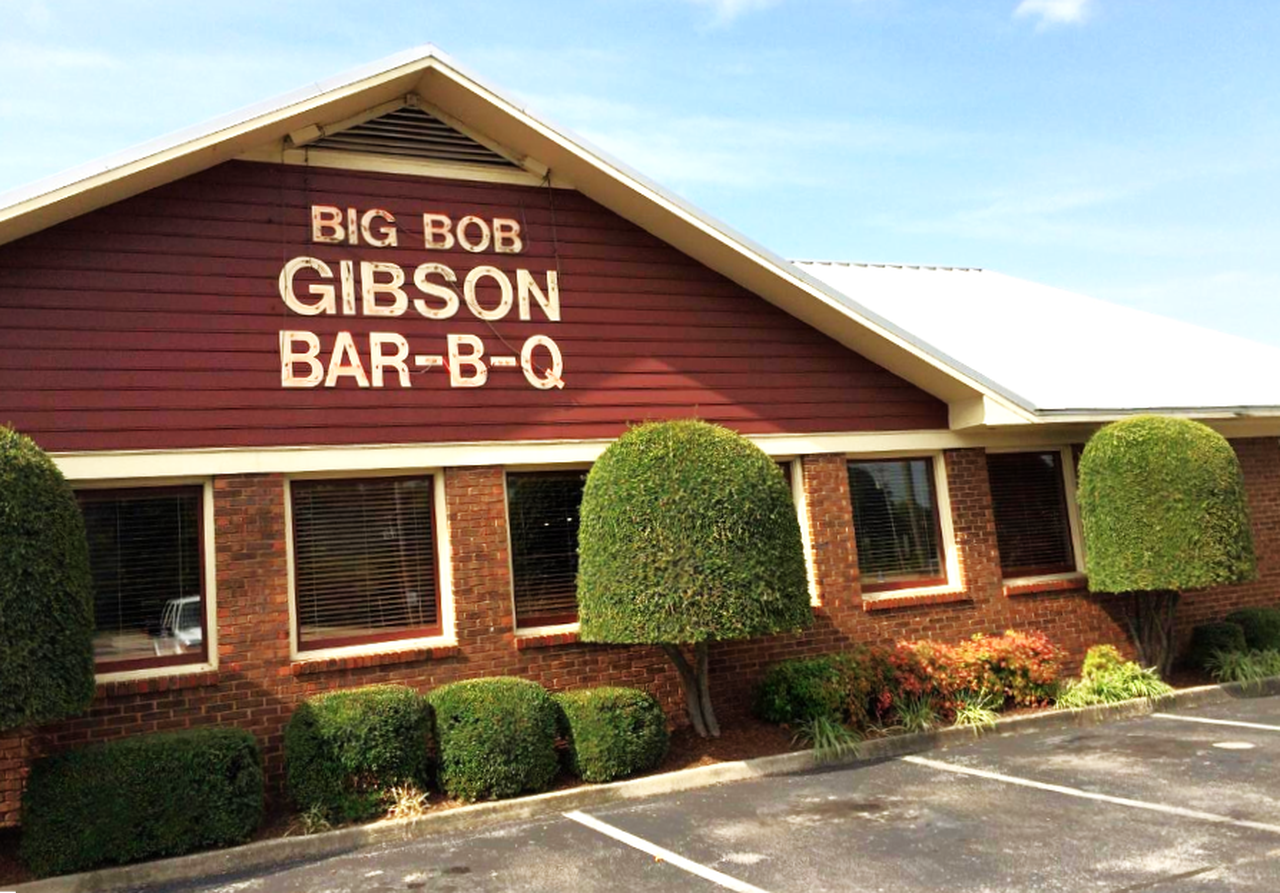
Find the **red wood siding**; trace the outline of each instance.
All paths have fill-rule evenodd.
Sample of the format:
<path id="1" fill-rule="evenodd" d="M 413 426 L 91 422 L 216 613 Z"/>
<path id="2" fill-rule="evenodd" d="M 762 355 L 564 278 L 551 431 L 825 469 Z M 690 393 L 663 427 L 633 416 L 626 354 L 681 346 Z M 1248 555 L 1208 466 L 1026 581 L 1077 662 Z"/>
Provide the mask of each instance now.
<path id="1" fill-rule="evenodd" d="M 789 316 L 579 194 L 566 191 L 249 163 L 229 163 L 65 223 L 0 248 L 0 417 L 53 451 L 592 438 L 616 436 L 631 421 L 696 416 L 750 433 L 928 429 L 946 428 L 946 405 Z M 477 265 L 530 269 L 541 287 L 548 269 L 559 270 L 561 322 L 548 322 L 535 306 L 532 322 L 476 320 L 464 306 L 448 321 L 425 319 L 411 308 L 402 317 L 302 316 L 289 310 L 278 295 L 277 278 L 285 261 L 304 254 L 337 266 L 339 260 L 394 262 L 407 269 L 413 299 L 412 268 L 424 262 L 446 263 L 462 278 Z M 400 388 L 391 372 L 383 389 L 360 389 L 348 378 L 334 388 L 282 389 L 277 338 L 281 329 L 308 330 L 321 336 L 325 360 L 336 331 L 351 331 L 367 362 L 367 333 L 393 331 L 407 338 L 412 353 L 444 353 L 446 333 L 480 336 L 488 354 L 512 354 L 533 333 L 554 337 L 564 357 L 564 390 L 534 390 L 518 369 L 492 369 L 483 388 L 453 388 L 441 368 L 414 374 L 411 388 Z M 421 213 L 513 218 L 521 222 L 526 249 L 518 255 L 423 249 Z M 310 205 L 388 209 L 396 216 L 399 248 L 315 244 L 310 240 Z M 481 291 L 483 305 L 493 306 L 497 290 Z M 302 274 L 298 292 L 315 277 Z"/>

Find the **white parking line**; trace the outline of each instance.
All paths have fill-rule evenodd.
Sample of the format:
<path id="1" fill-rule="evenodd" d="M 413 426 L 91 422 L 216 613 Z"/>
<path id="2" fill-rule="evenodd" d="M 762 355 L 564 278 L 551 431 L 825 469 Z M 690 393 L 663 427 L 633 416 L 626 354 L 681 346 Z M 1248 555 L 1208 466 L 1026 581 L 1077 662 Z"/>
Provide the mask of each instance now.
<path id="1" fill-rule="evenodd" d="M 1280 726 L 1238 721 L 1217 719 L 1165 713 L 1152 713 L 1151 717 L 1156 718 L 1234 727 L 1280 732 Z"/>
<path id="2" fill-rule="evenodd" d="M 742 893 L 768 893 L 762 889 L 690 860 L 666 849 L 579 811 L 563 813 L 565 817 L 674 866 L 725 888 Z"/>
<path id="3" fill-rule="evenodd" d="M 904 756 L 899 760 L 930 768 L 975 777 L 1086 799 L 1214 823 L 1280 834 L 1280 825 L 1240 820 L 1227 816 L 1163 804 L 1124 798 L 987 771 L 916 756 Z"/>

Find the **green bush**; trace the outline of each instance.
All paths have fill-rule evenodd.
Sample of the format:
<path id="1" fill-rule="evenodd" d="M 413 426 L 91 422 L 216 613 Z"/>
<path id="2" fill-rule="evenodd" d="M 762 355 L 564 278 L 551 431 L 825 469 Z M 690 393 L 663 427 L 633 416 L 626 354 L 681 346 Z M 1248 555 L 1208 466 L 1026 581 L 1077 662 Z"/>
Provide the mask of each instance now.
<path id="1" fill-rule="evenodd" d="M 1280 676 L 1280 651 L 1272 649 L 1232 652 L 1216 651 L 1211 654 L 1206 663 L 1206 667 L 1219 683 L 1241 682 L 1246 690 L 1260 685 L 1263 680 L 1275 676 Z"/>
<path id="2" fill-rule="evenodd" d="M 36 761 L 31 770 L 22 804 L 23 825 L 19 855 L 35 874 L 46 876 L 242 843 L 256 831 L 263 814 L 263 777 L 259 748 L 250 732 L 229 728 L 210 728 L 130 738 L 67 752 Z"/>
<path id="3" fill-rule="evenodd" d="M 435 734 L 438 747 L 438 772 L 440 788 L 453 797 L 466 800 L 497 799 L 546 789 L 557 774 L 558 762 L 555 746 L 559 711 L 548 692 L 532 681 L 510 677 L 465 680 L 439 687 L 427 695 L 434 712 Z"/>
<path id="4" fill-rule="evenodd" d="M 811 658 L 787 660 L 770 666 L 756 691 L 755 713 L 766 722 L 796 726 L 817 719 L 845 722 L 848 718 L 849 680 L 849 656 L 834 654 Z"/>
<path id="5" fill-rule="evenodd" d="M 1220 621 L 1199 625 L 1193 628 L 1190 645 L 1186 657 L 1186 663 L 1200 669 L 1207 669 L 1209 660 L 1215 652 L 1232 653 L 1242 653 L 1249 650 L 1243 627 L 1237 623 L 1229 621 Z"/>
<path id="6" fill-rule="evenodd" d="M 588 782 L 603 783 L 655 768 L 666 755 L 668 744 L 667 718 L 656 698 L 642 690 L 620 687 L 601 687 L 562 693 L 554 696 L 562 714 L 564 735 L 568 743 L 567 759 L 569 771 Z"/>
<path id="7" fill-rule="evenodd" d="M 1198 589 L 1251 579 L 1256 573 L 1252 535 L 1238 460 L 1228 441 L 1207 426 L 1190 420 L 1147 415 L 1130 418 L 1107 425 L 1092 436 L 1080 458 L 1079 493 L 1090 590 L 1114 593 Z"/>
<path id="8" fill-rule="evenodd" d="M 1233 612 L 1227 616 L 1226 621 L 1241 626 L 1248 650 L 1273 650 L 1280 649 L 1280 608 L 1247 608 Z"/>
<path id="9" fill-rule="evenodd" d="M 585 486 L 581 514 L 579 592 L 582 640 L 619 643 L 689 643 L 756 636 L 801 629 L 813 623 L 798 521 L 792 496 L 775 462 L 752 443 L 732 431 L 703 422 L 686 420 L 636 426 L 612 444 L 592 467 Z"/>
<path id="10" fill-rule="evenodd" d="M 1057 706 L 1065 708 L 1078 708 L 1139 698 L 1156 698 L 1170 693 L 1174 690 L 1162 681 L 1155 668 L 1145 668 L 1134 662 L 1125 662 L 1117 649 L 1110 645 L 1097 645 L 1087 651 L 1080 681 L 1068 686 L 1057 700 Z"/>
<path id="11" fill-rule="evenodd" d="M 90 705 L 95 689 L 92 642 L 94 622 L 88 552 L 83 520 L 72 490 L 52 461 L 28 438 L 0 426 L 0 730 L 36 724 L 80 713 Z"/>
<path id="12" fill-rule="evenodd" d="M 321 694 L 299 703 L 286 729 L 284 741 L 287 786 L 290 797 L 301 810 L 316 810 L 332 821 L 362 820 L 383 812 L 391 787 L 409 784 L 426 791 L 430 778 L 431 726 L 429 707 L 421 696 L 408 687 L 387 685 Z"/>

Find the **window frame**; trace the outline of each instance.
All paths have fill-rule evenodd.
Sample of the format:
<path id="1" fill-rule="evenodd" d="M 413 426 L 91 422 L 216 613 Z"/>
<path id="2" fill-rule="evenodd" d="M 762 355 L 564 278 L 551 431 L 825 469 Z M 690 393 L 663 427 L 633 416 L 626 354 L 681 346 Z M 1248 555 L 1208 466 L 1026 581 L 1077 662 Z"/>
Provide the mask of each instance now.
<path id="1" fill-rule="evenodd" d="M 382 470 L 348 470 L 287 476 L 284 490 L 286 554 L 290 643 L 290 659 L 294 662 L 386 653 L 456 645 L 452 591 L 451 556 L 445 487 L 445 471 L 439 468 Z M 314 648 L 305 643 L 301 633 L 296 581 L 296 549 L 294 527 L 293 487 L 296 482 L 321 481 L 359 481 L 377 479 L 419 480 L 428 477 L 432 479 L 432 508 L 434 559 L 437 594 L 437 622 L 435 626 L 360 638 L 356 641 L 321 640 Z"/>
<path id="2" fill-rule="evenodd" d="M 197 535 L 199 541 L 203 653 L 198 659 L 184 659 L 177 655 L 116 661 L 100 664 L 95 660 L 94 667 L 95 683 L 101 684 L 215 671 L 218 667 L 218 639 L 216 581 L 216 556 L 213 487 L 212 479 L 207 477 L 173 477 L 150 479 L 70 480 L 78 503 L 82 494 L 96 494 L 88 499 L 107 499 L 100 493 L 146 493 L 161 490 L 198 490 Z"/>
<path id="3" fill-rule="evenodd" d="M 944 594 L 963 591 L 964 583 L 961 573 L 949 495 L 945 455 L 942 451 L 913 450 L 865 454 L 846 454 L 846 476 L 850 464 L 897 461 L 928 460 L 931 466 L 935 505 L 935 533 L 939 542 L 942 576 L 923 580 L 868 586 L 863 580 L 863 571 L 858 567 L 859 589 L 864 601 Z M 853 494 L 851 489 L 849 495 L 850 516 L 856 550 L 856 524 L 853 520 Z"/>
<path id="4" fill-rule="evenodd" d="M 1074 451 L 1071 445 L 1028 446 L 1020 445 L 985 449 L 986 454 L 1048 453 L 1057 452 L 1061 459 L 1062 476 L 1061 480 L 1074 561 L 1074 567 L 1068 570 L 1036 574 L 1022 574 L 1006 577 L 1001 567 L 1002 583 L 1006 586 L 1029 583 L 1079 578 L 1085 573 L 1084 545 L 1078 503 L 1076 498 L 1077 482 Z M 988 472 L 988 486 L 990 486 L 990 477 Z M 994 501 L 992 515 L 994 521 Z"/>

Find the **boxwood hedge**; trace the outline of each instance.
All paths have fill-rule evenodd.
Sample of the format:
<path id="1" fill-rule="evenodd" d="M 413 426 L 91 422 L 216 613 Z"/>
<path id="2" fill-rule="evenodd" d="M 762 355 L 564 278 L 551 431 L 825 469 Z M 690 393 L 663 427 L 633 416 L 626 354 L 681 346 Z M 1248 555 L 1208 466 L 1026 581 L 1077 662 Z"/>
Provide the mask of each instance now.
<path id="1" fill-rule="evenodd" d="M 88 707 L 94 693 L 92 589 L 84 524 L 74 494 L 54 463 L 29 438 L 0 426 L 0 730 L 41 723 L 79 713 Z"/>
<path id="2" fill-rule="evenodd" d="M 254 737 L 245 730 L 226 728 L 210 728 L 135 737 L 74 750 L 34 762 L 22 801 L 21 858 L 36 875 L 46 876 L 242 843 L 254 833 L 262 819 L 264 790 L 260 753 Z"/>
<path id="3" fill-rule="evenodd" d="M 1202 624 L 1193 628 L 1190 645 L 1185 659 L 1189 665 L 1206 670 L 1209 661 L 1215 652 L 1230 653 L 1243 653 L 1249 650 L 1244 630 L 1240 624 L 1228 621 L 1222 621 Z"/>
<path id="4" fill-rule="evenodd" d="M 381 813 L 391 787 L 410 784 L 425 792 L 431 779 L 431 734 L 430 709 L 421 695 L 406 686 L 386 685 L 326 693 L 307 699 L 298 705 L 287 727 L 284 742 L 288 793 L 301 810 L 316 809 L 334 821 L 362 820 Z"/>
<path id="5" fill-rule="evenodd" d="M 1248 650 L 1280 650 L 1280 608 L 1259 608 L 1239 609 L 1226 617 L 1226 621 L 1240 625 Z"/>
<path id="6" fill-rule="evenodd" d="M 426 696 L 433 710 L 434 728 L 438 751 L 438 778 L 441 789 L 453 797 L 466 800 L 498 799 L 547 789 L 558 770 L 556 749 L 558 710 L 548 691 L 531 681 L 509 676 L 466 680 L 441 686 Z"/>
<path id="7" fill-rule="evenodd" d="M 603 783 L 655 768 L 666 755 L 669 742 L 666 716 L 656 698 L 642 690 L 620 687 L 600 687 L 557 694 L 555 700 L 561 711 L 563 733 L 568 745 L 567 760 L 569 771 L 587 782 Z"/>

